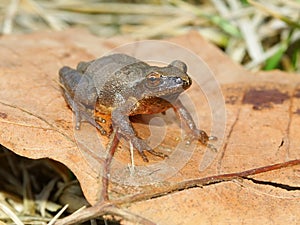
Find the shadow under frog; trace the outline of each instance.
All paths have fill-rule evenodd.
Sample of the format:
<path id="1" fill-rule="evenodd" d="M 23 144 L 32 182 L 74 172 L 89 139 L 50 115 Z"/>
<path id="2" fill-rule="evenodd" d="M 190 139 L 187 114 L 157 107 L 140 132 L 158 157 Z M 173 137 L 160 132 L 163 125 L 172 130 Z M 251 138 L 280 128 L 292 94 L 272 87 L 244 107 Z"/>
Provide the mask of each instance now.
<path id="1" fill-rule="evenodd" d="M 145 152 L 164 158 L 166 155 L 160 152 L 155 151 L 143 140 L 137 136 L 131 124 L 129 117 L 142 114 L 153 114 L 165 112 L 168 108 L 173 108 L 178 118 L 182 121 L 186 128 L 188 135 L 188 141 L 197 140 L 215 151 L 214 145 L 209 144 L 209 140 L 214 140 L 217 138 L 206 135 L 206 132 L 197 128 L 190 114 L 178 98 L 180 94 L 191 86 L 192 81 L 187 72 L 187 66 L 183 61 L 176 60 L 164 67 L 151 66 L 133 57 L 123 54 L 113 54 L 88 62 L 80 62 L 76 69 L 65 66 L 59 70 L 59 79 L 63 89 L 63 93 L 66 101 L 75 113 L 76 129 L 80 129 L 80 125 L 82 121 L 86 121 L 94 126 L 104 135 L 107 133 L 100 124 L 95 122 L 94 113 L 95 109 L 103 114 L 111 115 L 113 129 L 118 128 L 117 131 L 118 138 L 123 138 L 131 143 L 135 149 L 137 149 L 144 161 L 148 162 Z"/>

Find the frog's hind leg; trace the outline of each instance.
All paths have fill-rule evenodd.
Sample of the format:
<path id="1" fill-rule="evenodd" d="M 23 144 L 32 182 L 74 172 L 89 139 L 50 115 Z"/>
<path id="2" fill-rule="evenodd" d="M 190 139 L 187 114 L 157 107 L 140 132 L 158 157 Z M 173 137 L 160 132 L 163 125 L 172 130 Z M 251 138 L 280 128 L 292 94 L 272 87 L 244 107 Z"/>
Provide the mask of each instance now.
<path id="1" fill-rule="evenodd" d="M 93 61 L 89 62 L 80 62 L 77 66 L 76 70 L 82 73 L 84 73 L 88 67 Z"/>
<path id="2" fill-rule="evenodd" d="M 100 131 L 102 135 L 107 135 L 106 131 L 95 121 L 94 114 L 94 106 L 96 102 L 97 97 L 97 93 L 92 80 L 88 75 L 83 75 L 77 70 L 64 66 L 66 67 L 61 68 L 59 72 L 59 77 L 61 85 L 64 90 L 63 92 L 65 99 L 74 112 L 75 114 L 75 129 L 79 130 L 82 121 L 86 121 L 93 125 Z M 82 65 L 82 70 L 85 70 Z M 87 64 L 82 64 L 83 65 Z"/>
<path id="3" fill-rule="evenodd" d="M 59 81 L 61 85 L 62 88 L 66 90 L 67 93 L 68 89 L 70 91 L 75 92 L 77 86 L 81 80 L 82 78 L 82 74 L 75 70 L 67 66 L 63 66 L 59 71 Z"/>
<path id="4" fill-rule="evenodd" d="M 84 121 L 88 122 L 99 130 L 102 135 L 106 135 L 107 133 L 102 126 L 97 123 L 92 115 L 92 112 L 89 112 L 83 105 L 79 103 L 75 103 L 75 102 L 70 95 L 66 92 L 63 92 L 64 96 L 68 104 L 72 109 L 75 115 L 75 128 L 76 130 L 80 130 L 81 122 Z"/>

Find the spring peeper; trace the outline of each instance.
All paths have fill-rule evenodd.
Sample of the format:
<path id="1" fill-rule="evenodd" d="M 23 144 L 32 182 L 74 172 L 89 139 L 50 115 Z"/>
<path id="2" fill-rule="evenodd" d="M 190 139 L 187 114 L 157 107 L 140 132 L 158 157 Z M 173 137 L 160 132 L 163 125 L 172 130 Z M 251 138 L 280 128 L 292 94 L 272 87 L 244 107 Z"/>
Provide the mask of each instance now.
<path id="1" fill-rule="evenodd" d="M 60 69 L 59 74 L 59 79 L 63 89 L 63 93 L 66 101 L 75 113 L 76 121 L 76 129 L 80 129 L 80 122 L 87 121 L 97 128 L 103 134 L 107 134 L 100 124 L 95 122 L 93 111 L 97 108 L 102 114 L 111 114 L 113 128 L 118 128 L 118 137 L 122 137 L 132 143 L 133 147 L 137 149 L 144 161 L 148 161 L 144 151 L 162 157 L 166 156 L 162 153 L 158 152 L 149 147 L 146 142 L 137 136 L 128 117 L 139 114 L 152 114 L 164 112 L 169 108 L 173 108 L 178 116 L 186 124 L 189 140 L 197 139 L 203 144 L 213 149 L 215 148 L 207 142 L 215 137 L 209 137 L 206 132 L 197 128 L 190 114 L 180 101 L 178 97 L 182 92 L 190 87 L 193 82 L 187 73 L 187 66 L 183 61 L 176 60 L 164 67 L 151 66 L 133 57 L 123 54 L 113 54 L 88 62 L 80 62 L 76 69 L 65 66 Z"/>

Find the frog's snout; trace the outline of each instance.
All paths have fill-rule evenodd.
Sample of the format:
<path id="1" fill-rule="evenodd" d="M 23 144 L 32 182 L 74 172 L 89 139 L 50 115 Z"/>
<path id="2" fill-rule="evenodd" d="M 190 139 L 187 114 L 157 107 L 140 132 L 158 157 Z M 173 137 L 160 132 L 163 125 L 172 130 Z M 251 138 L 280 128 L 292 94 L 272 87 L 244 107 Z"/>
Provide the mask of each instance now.
<path id="1" fill-rule="evenodd" d="M 186 89 L 190 87 L 192 83 L 192 81 L 190 77 L 188 76 L 183 77 L 181 78 L 183 83 L 182 85 L 183 89 Z"/>

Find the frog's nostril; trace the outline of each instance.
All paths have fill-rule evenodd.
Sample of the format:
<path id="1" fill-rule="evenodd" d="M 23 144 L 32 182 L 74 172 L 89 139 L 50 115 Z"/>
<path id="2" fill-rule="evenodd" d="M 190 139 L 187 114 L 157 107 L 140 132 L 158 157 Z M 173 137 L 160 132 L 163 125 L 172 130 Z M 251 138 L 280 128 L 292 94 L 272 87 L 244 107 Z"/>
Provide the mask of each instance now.
<path id="1" fill-rule="evenodd" d="M 175 82 L 178 84 L 182 84 L 180 83 L 184 82 L 181 78 L 177 77 L 179 78 L 176 78 Z"/>

